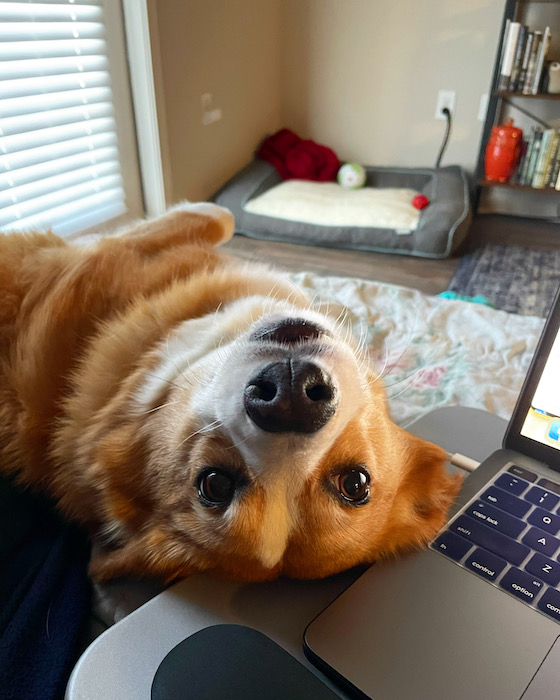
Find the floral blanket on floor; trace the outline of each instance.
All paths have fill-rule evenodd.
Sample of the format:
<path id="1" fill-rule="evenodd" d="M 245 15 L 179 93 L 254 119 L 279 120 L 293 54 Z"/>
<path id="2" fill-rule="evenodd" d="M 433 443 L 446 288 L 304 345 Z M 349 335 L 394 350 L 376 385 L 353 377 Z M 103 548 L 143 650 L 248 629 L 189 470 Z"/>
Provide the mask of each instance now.
<path id="1" fill-rule="evenodd" d="M 394 420 L 403 428 L 432 410 L 445 406 L 460 405 L 486 410 L 506 419 L 510 418 L 544 323 L 542 318 L 516 315 L 470 302 L 427 296 L 417 291 L 398 286 L 347 278 L 317 276 L 310 273 L 290 274 L 292 280 L 306 289 L 322 310 L 337 317 L 347 309 L 348 319 L 378 368 L 386 387 Z"/>

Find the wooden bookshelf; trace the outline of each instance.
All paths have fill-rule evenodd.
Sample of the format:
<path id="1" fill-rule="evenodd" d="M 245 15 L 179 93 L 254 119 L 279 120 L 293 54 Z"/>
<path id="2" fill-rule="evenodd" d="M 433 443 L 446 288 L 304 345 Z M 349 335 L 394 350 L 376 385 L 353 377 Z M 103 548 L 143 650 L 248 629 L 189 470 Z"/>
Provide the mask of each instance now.
<path id="1" fill-rule="evenodd" d="M 551 187 L 537 188 L 527 185 L 521 185 L 507 182 L 503 183 L 496 181 L 490 181 L 483 178 L 478 180 L 477 185 L 480 187 L 499 187 L 530 192 L 535 193 L 560 195 L 560 190 Z"/>
<path id="2" fill-rule="evenodd" d="M 518 98 L 529 99 L 552 100 L 560 100 L 560 94 L 543 93 L 531 94 L 525 94 L 520 92 L 498 91 L 494 91 L 493 94 L 498 97 L 506 99 Z"/>
<path id="3" fill-rule="evenodd" d="M 534 35 L 538 32 L 545 36 L 545 29 L 549 26 L 552 39 L 545 60 L 551 61 L 560 60 L 560 0 L 505 0 L 501 32 L 496 55 L 486 118 L 483 129 L 477 162 L 475 181 L 476 182 L 474 208 L 476 213 L 483 192 L 485 202 L 491 204 L 489 211 L 523 216 L 522 209 L 537 217 L 542 207 L 547 210 L 560 212 L 557 200 L 538 199 L 537 195 L 554 195 L 560 193 L 553 187 L 535 188 L 528 184 L 502 183 L 485 180 L 485 154 L 493 126 L 506 123 L 508 118 L 517 115 L 522 118 L 520 126 L 524 129 L 526 142 L 534 127 L 543 131 L 555 128 L 552 114 L 559 114 L 559 109 L 556 103 L 560 101 L 560 94 L 540 92 L 536 94 L 526 94 L 521 91 L 499 89 L 504 48 L 509 22 L 517 22 Z M 524 38 L 522 37 L 512 60 L 517 61 L 526 54 L 519 52 Z M 499 188 L 504 191 L 501 197 L 492 199 L 491 188 Z M 528 84 L 535 85 L 535 80 Z M 519 72 L 519 61 L 516 68 Z M 554 214 L 546 213 L 547 217 Z"/>

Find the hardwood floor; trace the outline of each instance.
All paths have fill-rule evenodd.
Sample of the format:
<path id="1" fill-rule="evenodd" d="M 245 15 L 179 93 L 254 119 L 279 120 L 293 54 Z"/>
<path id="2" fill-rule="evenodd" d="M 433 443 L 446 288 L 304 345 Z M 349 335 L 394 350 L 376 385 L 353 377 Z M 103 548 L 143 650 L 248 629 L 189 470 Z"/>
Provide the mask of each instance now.
<path id="1" fill-rule="evenodd" d="M 535 248 L 560 248 L 560 226 L 552 223 L 491 215 L 483 215 L 474 219 L 467 241 L 454 257 L 442 260 L 433 260 L 406 256 L 314 247 L 253 239 L 238 235 L 224 247 L 231 253 L 245 259 L 266 261 L 276 266 L 292 271 L 308 270 L 320 275 L 331 275 L 361 278 L 395 284 L 417 289 L 426 294 L 438 294 L 446 289 L 457 266 L 462 253 L 485 243 L 516 245 Z"/>

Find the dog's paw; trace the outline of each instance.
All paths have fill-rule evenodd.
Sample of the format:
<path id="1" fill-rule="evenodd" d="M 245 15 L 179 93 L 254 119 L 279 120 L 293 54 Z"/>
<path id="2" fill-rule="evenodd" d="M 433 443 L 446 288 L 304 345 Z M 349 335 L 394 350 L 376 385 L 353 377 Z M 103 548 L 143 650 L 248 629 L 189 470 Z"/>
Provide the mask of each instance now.
<path id="1" fill-rule="evenodd" d="M 223 239 L 219 242 L 225 242 L 231 239 L 233 235 L 235 222 L 234 217 L 230 210 L 219 205 L 209 202 L 192 202 L 185 200 L 173 206 L 170 210 L 172 212 L 179 211 L 187 213 L 201 214 L 214 220 L 220 224 L 223 231 Z"/>

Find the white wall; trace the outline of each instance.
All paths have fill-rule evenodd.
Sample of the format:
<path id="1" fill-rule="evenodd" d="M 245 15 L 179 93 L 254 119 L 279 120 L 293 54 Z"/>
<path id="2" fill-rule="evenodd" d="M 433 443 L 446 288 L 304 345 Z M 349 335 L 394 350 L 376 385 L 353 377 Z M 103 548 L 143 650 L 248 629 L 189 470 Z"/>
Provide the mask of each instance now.
<path id="1" fill-rule="evenodd" d="M 240 0 L 150 0 L 156 5 L 161 83 L 159 90 L 164 109 L 169 161 L 171 200 L 207 198 L 230 176 L 253 157 L 254 150 L 264 136 L 284 126 L 332 147 L 342 159 L 374 165 L 433 166 L 442 140 L 446 122 L 434 120 L 437 91 L 442 88 L 457 92 L 457 105 L 452 136 L 442 164 L 458 163 L 470 171 L 474 170 L 482 128 L 477 116 L 481 95 L 489 90 L 505 0 Z M 213 93 L 213 106 L 223 108 L 223 120 L 204 128 L 201 123 L 200 95 L 205 92 Z"/>
<path id="2" fill-rule="evenodd" d="M 171 203 L 182 199 L 201 200 L 209 198 L 218 187 L 251 159 L 259 138 L 280 128 L 280 35 L 279 0 L 154 0 L 158 35 L 152 43 L 160 53 L 154 57 L 161 83 L 155 87 L 164 103 L 162 113 L 166 122 L 162 126 L 168 157 L 166 169 L 172 185 L 166 188 Z M 213 94 L 212 107 L 222 109 L 223 119 L 208 126 L 202 126 L 201 96 L 204 92 Z"/>
<path id="3" fill-rule="evenodd" d="M 352 160 L 370 165 L 433 166 L 443 138 L 445 123 L 434 119 L 438 89 L 454 90 L 458 95 L 452 134 L 442 165 L 456 163 L 472 171 L 475 165 L 482 127 L 477 118 L 481 95 L 489 90 L 504 7 L 503 0 L 419 0 L 283 0 L 282 83 L 282 121 L 298 132 L 331 146 L 343 160 Z"/>

